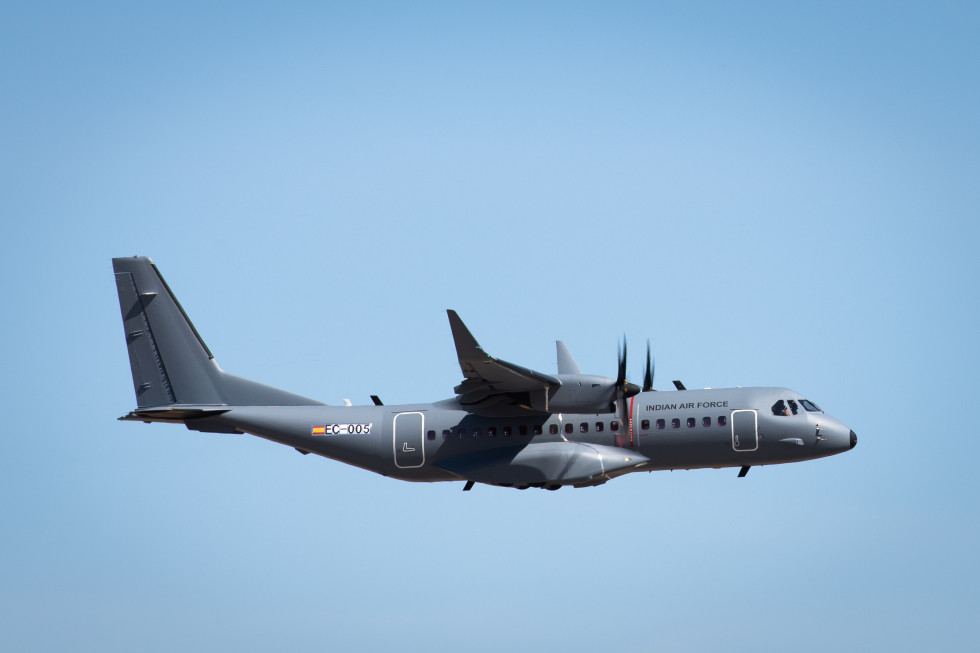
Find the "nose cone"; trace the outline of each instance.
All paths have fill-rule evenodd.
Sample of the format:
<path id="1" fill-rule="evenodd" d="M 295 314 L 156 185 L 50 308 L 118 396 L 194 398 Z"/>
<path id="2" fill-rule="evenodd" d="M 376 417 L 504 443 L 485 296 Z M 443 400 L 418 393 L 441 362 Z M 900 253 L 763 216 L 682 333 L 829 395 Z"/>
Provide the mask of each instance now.
<path id="1" fill-rule="evenodd" d="M 816 427 L 816 450 L 821 455 L 832 455 L 848 451 L 856 446 L 857 437 L 853 430 L 837 419 L 824 413 L 810 413 L 809 418 L 813 421 L 809 422 Z"/>
<path id="2" fill-rule="evenodd" d="M 634 384 L 627 382 L 625 385 L 624 394 L 626 398 L 633 397 L 641 392 L 641 387 Z"/>

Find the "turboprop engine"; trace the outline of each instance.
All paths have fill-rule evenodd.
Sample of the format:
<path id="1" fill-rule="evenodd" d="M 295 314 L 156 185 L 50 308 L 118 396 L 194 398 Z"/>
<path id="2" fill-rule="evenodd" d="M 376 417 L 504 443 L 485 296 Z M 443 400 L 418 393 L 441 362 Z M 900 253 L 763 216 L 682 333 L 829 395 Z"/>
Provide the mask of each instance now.
<path id="1" fill-rule="evenodd" d="M 615 379 L 595 375 L 575 374 L 560 374 L 555 376 L 561 383 L 546 400 L 543 393 L 532 396 L 532 407 L 543 412 L 560 413 L 615 413 L 617 384 Z M 635 392 L 631 392 L 632 388 L 627 388 L 627 397 L 640 392 L 638 387 Z"/>

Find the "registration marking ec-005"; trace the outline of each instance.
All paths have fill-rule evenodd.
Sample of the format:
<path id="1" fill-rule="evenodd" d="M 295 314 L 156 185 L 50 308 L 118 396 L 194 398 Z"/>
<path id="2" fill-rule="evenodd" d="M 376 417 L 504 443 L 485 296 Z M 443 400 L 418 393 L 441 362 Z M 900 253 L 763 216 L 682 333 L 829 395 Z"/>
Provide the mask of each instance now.
<path id="1" fill-rule="evenodd" d="M 363 435 L 370 435 L 372 430 L 373 423 L 361 423 L 359 424 L 347 423 L 337 424 L 313 425 L 311 431 L 313 436 Z"/>

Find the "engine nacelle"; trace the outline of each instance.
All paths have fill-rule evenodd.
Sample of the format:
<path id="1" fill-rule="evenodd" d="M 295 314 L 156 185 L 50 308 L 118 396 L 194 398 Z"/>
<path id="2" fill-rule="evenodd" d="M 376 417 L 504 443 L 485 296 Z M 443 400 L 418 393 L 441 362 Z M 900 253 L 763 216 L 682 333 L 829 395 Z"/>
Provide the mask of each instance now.
<path id="1" fill-rule="evenodd" d="M 533 393 L 531 399 L 533 408 L 544 412 L 557 413 L 609 413 L 615 411 L 615 381 L 607 377 L 581 374 L 558 375 L 561 384 L 546 401 L 543 393 Z"/>

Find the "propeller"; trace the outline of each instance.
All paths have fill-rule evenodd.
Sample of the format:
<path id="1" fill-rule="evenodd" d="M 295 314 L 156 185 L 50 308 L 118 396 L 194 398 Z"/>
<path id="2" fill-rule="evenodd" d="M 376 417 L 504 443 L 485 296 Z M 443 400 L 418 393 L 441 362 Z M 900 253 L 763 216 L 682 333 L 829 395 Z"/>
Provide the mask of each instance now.
<path id="1" fill-rule="evenodd" d="M 616 388 L 615 397 L 619 412 L 621 423 L 625 425 L 629 423 L 629 411 L 626 400 L 627 399 L 637 394 L 641 391 L 640 387 L 627 381 L 626 379 L 627 359 L 627 345 L 624 337 L 622 350 L 618 357 L 618 373 L 615 386 Z"/>
<path id="2" fill-rule="evenodd" d="M 654 366 L 651 357 L 650 342 L 648 338 L 647 342 L 646 365 L 642 390 L 643 392 L 653 391 Z"/>

